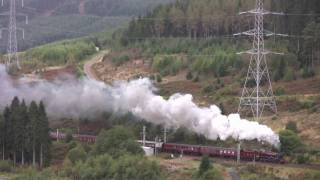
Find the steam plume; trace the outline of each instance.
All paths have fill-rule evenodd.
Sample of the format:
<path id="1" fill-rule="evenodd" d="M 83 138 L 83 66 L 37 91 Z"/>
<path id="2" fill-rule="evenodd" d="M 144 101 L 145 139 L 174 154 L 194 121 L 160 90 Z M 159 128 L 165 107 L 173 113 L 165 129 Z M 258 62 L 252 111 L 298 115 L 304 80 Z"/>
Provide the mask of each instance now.
<path id="1" fill-rule="evenodd" d="M 238 114 L 232 114 L 228 116 L 222 115 L 220 110 L 217 106 L 213 105 L 209 107 L 199 107 L 193 101 L 192 95 L 174 94 L 167 100 L 159 96 L 154 94 L 155 87 L 149 79 L 141 79 L 128 82 L 117 82 L 111 86 L 105 84 L 97 81 L 85 78 L 81 80 L 76 80 L 69 78 L 64 81 L 52 83 L 44 81 L 35 85 L 30 85 L 19 83 L 16 88 L 12 85 L 5 71 L 3 66 L 0 66 L 0 107 L 4 107 L 5 105 L 9 104 L 13 97 L 17 96 L 24 99 L 29 102 L 32 100 L 40 101 L 41 99 L 45 103 L 49 117 L 65 117 L 69 118 L 80 117 L 92 117 L 99 113 L 106 112 L 130 112 L 139 117 L 155 124 L 163 124 L 169 127 L 185 127 L 197 133 L 202 134 L 213 140 L 218 138 L 225 140 L 230 137 L 235 139 L 244 140 L 251 140 L 255 139 L 267 142 L 275 146 L 279 146 L 279 137 L 268 127 L 257 123 L 242 119 Z"/>

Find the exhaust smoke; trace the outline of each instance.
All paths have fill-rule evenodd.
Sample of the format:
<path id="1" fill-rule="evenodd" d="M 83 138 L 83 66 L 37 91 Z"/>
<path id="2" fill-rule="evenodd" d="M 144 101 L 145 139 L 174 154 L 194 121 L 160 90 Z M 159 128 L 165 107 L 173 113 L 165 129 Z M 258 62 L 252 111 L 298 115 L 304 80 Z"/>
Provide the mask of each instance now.
<path id="1" fill-rule="evenodd" d="M 241 118 L 238 114 L 222 115 L 220 110 L 217 106 L 213 105 L 209 107 L 199 107 L 193 101 L 192 95 L 186 94 L 187 95 L 177 94 L 173 95 L 167 100 L 160 96 L 154 94 L 155 88 L 150 80 L 145 78 L 131 81 L 130 82 L 122 81 L 117 82 L 110 86 L 94 80 L 86 78 L 79 80 L 68 78 L 64 81 L 50 82 L 45 81 L 32 85 L 17 82 L 18 86 L 13 86 L 3 66 L 0 66 L 0 106 L 2 108 L 10 103 L 14 96 L 25 99 L 28 103 L 33 100 L 39 101 L 42 100 L 47 108 L 48 117 L 61 118 L 87 118 L 94 117 L 100 113 L 107 112 L 124 113 L 131 112 L 136 116 L 152 123 L 165 125 L 168 127 L 185 127 L 197 133 L 202 134 L 210 139 L 215 140 L 218 138 L 225 140 L 230 137 L 237 140 L 252 140 L 265 141 L 277 147 L 279 146 L 279 138 L 277 134 L 273 132 L 271 128 L 256 122 L 252 122 Z"/>

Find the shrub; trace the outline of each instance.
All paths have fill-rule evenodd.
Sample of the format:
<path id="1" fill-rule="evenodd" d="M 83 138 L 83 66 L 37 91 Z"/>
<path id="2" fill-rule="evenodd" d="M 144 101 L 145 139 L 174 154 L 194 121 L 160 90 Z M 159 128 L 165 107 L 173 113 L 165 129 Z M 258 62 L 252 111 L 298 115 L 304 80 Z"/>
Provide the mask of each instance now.
<path id="1" fill-rule="evenodd" d="M 158 180 L 162 179 L 161 170 L 158 164 L 154 162 L 138 156 L 130 156 L 126 155 L 121 157 L 120 157 L 115 165 L 114 174 L 113 180 L 114 179 L 135 179 L 140 180 L 144 179 L 153 180 Z"/>
<path id="2" fill-rule="evenodd" d="M 182 61 L 180 58 L 172 56 L 161 56 L 159 55 L 154 57 L 152 67 L 153 69 L 159 72 L 164 76 L 169 75 L 176 75 L 181 69 L 183 65 Z"/>
<path id="3" fill-rule="evenodd" d="M 314 70 L 310 67 L 305 67 L 303 68 L 301 73 L 303 78 L 309 78 L 314 76 L 315 74 Z"/>
<path id="4" fill-rule="evenodd" d="M 289 130 L 293 131 L 295 133 L 299 132 L 298 131 L 296 122 L 290 121 L 289 121 L 286 126 L 286 129 Z"/>
<path id="5" fill-rule="evenodd" d="M 87 155 L 87 154 L 81 145 L 78 145 L 78 146 L 70 150 L 67 155 L 68 159 L 74 164 L 78 161 L 84 161 L 86 159 Z"/>
<path id="6" fill-rule="evenodd" d="M 200 179 L 203 180 L 223 180 L 223 176 L 222 176 L 221 172 L 214 168 L 214 169 L 209 170 L 204 173 L 201 177 Z"/>
<path id="7" fill-rule="evenodd" d="M 107 153 L 113 157 L 118 157 L 126 153 L 128 153 L 138 155 L 142 155 L 143 151 L 138 143 L 136 142 L 135 137 L 133 133 L 130 129 L 120 126 L 119 126 L 107 131 L 102 130 L 97 138 L 97 140 L 95 146 L 95 153 L 99 155 L 101 155 Z"/>
<path id="8" fill-rule="evenodd" d="M 210 84 L 210 85 L 205 86 L 202 90 L 202 92 L 206 94 L 211 93 L 214 91 L 214 86 Z"/>
<path id="9" fill-rule="evenodd" d="M 301 141 L 297 134 L 290 130 L 284 130 L 279 133 L 281 146 L 281 152 L 283 152 L 285 154 L 289 155 L 296 151 L 296 150 L 302 146 L 302 145 Z"/>
<path id="10" fill-rule="evenodd" d="M 258 175 L 254 174 L 250 174 L 248 177 L 248 180 L 259 180 L 260 179 Z"/>
<path id="11" fill-rule="evenodd" d="M 320 178 L 320 171 L 318 172 L 317 172 L 313 175 L 313 179 L 311 180 L 319 180 Z"/>
<path id="12" fill-rule="evenodd" d="M 122 65 L 130 60 L 130 57 L 127 55 L 122 55 L 124 56 L 114 57 L 112 58 L 112 62 L 117 66 L 121 66 Z"/>
<path id="13" fill-rule="evenodd" d="M 193 79 L 193 75 L 191 71 L 189 71 L 186 76 L 187 81 L 188 80 L 192 80 Z"/>
<path id="14" fill-rule="evenodd" d="M 160 83 L 162 82 L 162 76 L 159 74 L 157 74 L 156 77 L 157 82 Z"/>
<path id="15" fill-rule="evenodd" d="M 77 146 L 77 142 L 73 141 L 72 141 L 70 142 L 69 142 L 68 146 L 68 150 L 70 150 L 76 147 Z"/>
<path id="16" fill-rule="evenodd" d="M 302 109 L 309 109 L 313 108 L 316 104 L 313 100 L 302 100 L 304 101 L 299 101 L 299 103 Z"/>
<path id="17" fill-rule="evenodd" d="M 286 82 L 292 81 L 296 79 L 295 73 L 293 69 L 294 68 L 287 68 L 283 79 L 285 80 L 283 81 L 288 81 Z"/>
<path id="18" fill-rule="evenodd" d="M 297 156 L 297 163 L 300 164 L 305 164 L 309 162 L 310 160 L 310 156 L 307 154 L 301 154 Z"/>
<path id="19" fill-rule="evenodd" d="M 8 161 L 2 161 L 1 159 L 0 164 L 0 172 L 11 172 L 12 168 L 12 164 Z"/>
<path id="20" fill-rule="evenodd" d="M 210 169 L 212 168 L 212 165 L 210 160 L 208 156 L 206 155 L 202 157 L 198 172 L 198 175 L 201 176 Z"/>
<path id="21" fill-rule="evenodd" d="M 280 87 L 276 88 L 274 94 L 277 96 L 281 96 L 286 94 L 284 93 L 286 93 L 284 88 L 283 87 Z"/>

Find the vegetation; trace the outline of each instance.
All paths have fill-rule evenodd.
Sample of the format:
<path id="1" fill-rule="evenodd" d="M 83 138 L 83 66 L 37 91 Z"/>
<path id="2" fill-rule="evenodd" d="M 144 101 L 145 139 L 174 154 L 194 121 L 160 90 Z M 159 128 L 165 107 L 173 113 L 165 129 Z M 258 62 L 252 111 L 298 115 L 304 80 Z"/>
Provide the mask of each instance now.
<path id="1" fill-rule="evenodd" d="M 19 162 L 23 165 L 26 163 L 31 163 L 35 166 L 37 161 L 41 167 L 48 165 L 50 161 L 50 156 L 51 140 L 49 134 L 49 128 L 48 119 L 46 113 L 45 108 L 42 102 L 38 105 L 34 102 L 31 102 L 29 108 L 24 101 L 20 102 L 20 101 L 16 96 L 9 107 L 6 107 L 3 113 L 3 121 L 1 121 L 1 149 L 2 159 L 5 160 L 5 159 L 12 160 L 14 164 Z"/>
<path id="2" fill-rule="evenodd" d="M 208 156 L 203 156 L 201 160 L 201 163 L 199 167 L 198 175 L 201 176 L 206 172 L 213 167 L 210 160 Z"/>
<path id="3" fill-rule="evenodd" d="M 190 61 L 185 63 L 187 64 L 191 62 L 193 71 L 204 73 L 214 73 L 217 77 L 226 76 L 234 69 L 238 70 L 241 69 L 241 64 L 234 52 L 246 50 L 250 44 L 247 40 L 239 39 L 235 40 L 227 38 L 229 35 L 249 29 L 249 25 L 245 17 L 235 18 L 229 14 L 236 14 L 240 11 L 252 8 L 254 1 L 231 0 L 219 1 L 195 0 L 188 1 L 179 1 L 166 5 L 159 6 L 153 11 L 145 16 L 134 19 L 129 23 L 129 27 L 123 30 L 120 39 L 122 45 L 129 47 L 135 46 L 144 50 L 144 53 L 152 56 L 185 54 Z M 277 27 L 276 31 L 297 35 L 302 35 L 303 38 L 293 40 L 295 43 L 282 40 L 278 42 L 266 40 L 266 47 L 278 51 L 286 52 L 286 55 L 281 57 L 272 57 L 273 61 L 271 62 L 273 71 L 272 78 L 276 81 L 284 80 L 291 81 L 297 78 L 296 70 L 301 70 L 300 76 L 306 78 L 310 77 L 314 75 L 314 65 L 318 63 L 319 55 L 315 52 L 319 52 L 319 32 L 318 34 L 319 23 L 312 17 L 301 16 L 297 17 L 288 16 L 282 20 L 276 18 L 266 21 L 266 27 Z M 306 2 L 307 0 L 292 1 L 288 0 L 280 1 L 269 0 L 265 2 L 266 8 L 287 12 L 315 13 L 320 11 L 319 4 L 314 0 Z M 175 64 L 167 64 L 166 69 L 174 68 Z M 297 46 L 292 46 L 295 44 L 300 44 Z"/>
<path id="4" fill-rule="evenodd" d="M 28 67 L 35 68 L 35 67 L 42 68 L 43 65 L 49 66 L 64 65 L 71 65 L 69 66 L 75 65 L 85 58 L 95 53 L 96 51 L 96 45 L 92 41 L 88 40 L 82 40 L 80 41 L 67 41 L 56 43 L 46 45 L 31 49 L 26 51 L 23 55 L 24 60 L 24 65 Z"/>
<path id="5" fill-rule="evenodd" d="M 95 147 L 95 153 L 99 155 L 107 153 L 113 157 L 117 157 L 122 154 L 126 153 L 133 154 L 143 154 L 143 150 L 140 147 L 135 141 L 136 141 L 134 137 L 135 137 L 133 133 L 127 129 L 123 127 L 119 126 L 112 129 L 108 131 L 101 131 L 97 139 L 97 141 Z"/>
<path id="6" fill-rule="evenodd" d="M 298 132 L 297 124 L 295 122 L 291 121 L 289 121 L 286 126 L 286 129 L 289 130 L 290 130 L 295 133 L 299 133 Z"/>
<path id="7" fill-rule="evenodd" d="M 297 134 L 290 130 L 284 130 L 279 133 L 281 146 L 281 152 L 286 153 L 284 154 L 289 155 L 297 151 L 298 149 L 302 147 L 302 143 L 300 139 Z"/>
<path id="8" fill-rule="evenodd" d="M 153 63 L 152 65 L 153 69 L 159 72 L 160 72 L 160 74 L 164 76 L 169 75 L 176 75 L 180 70 L 182 68 L 183 60 L 178 57 L 170 56 L 162 56 L 158 55 L 153 58 Z"/>
<path id="9" fill-rule="evenodd" d="M 138 143 L 132 140 L 135 138 L 130 129 L 120 126 L 118 126 L 110 130 L 101 132 L 93 149 L 87 153 L 85 149 L 85 145 L 78 144 L 78 145 L 70 150 L 67 155 L 63 165 L 58 172 L 53 170 L 54 169 L 49 168 L 39 172 L 32 170 L 32 169 L 22 173 L 14 179 L 48 179 L 43 177 L 47 176 L 52 179 L 75 179 L 79 180 L 96 179 L 134 180 L 148 179 L 153 180 L 160 180 L 165 178 L 159 165 L 155 162 L 143 157 L 143 152 Z M 119 151 L 115 153 L 116 149 Z"/>
<path id="10" fill-rule="evenodd" d="M 211 179 L 217 180 L 221 180 L 223 179 L 220 171 L 213 167 L 211 163 L 211 161 L 208 156 L 203 156 L 201 160 L 200 167 L 199 165 L 198 175 L 199 179 L 204 180 L 213 180 Z"/>

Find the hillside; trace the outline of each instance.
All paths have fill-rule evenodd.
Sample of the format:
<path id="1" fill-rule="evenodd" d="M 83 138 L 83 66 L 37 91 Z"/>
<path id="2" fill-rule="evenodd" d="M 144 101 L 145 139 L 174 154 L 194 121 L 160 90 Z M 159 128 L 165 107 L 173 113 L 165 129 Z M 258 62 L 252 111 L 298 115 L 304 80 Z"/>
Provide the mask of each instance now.
<path id="1" fill-rule="evenodd" d="M 18 18 L 18 26 L 22 27 L 26 30 L 25 39 L 23 40 L 20 32 L 18 32 L 19 38 L 19 50 L 21 51 L 29 48 L 59 40 L 86 36 L 93 33 L 111 30 L 115 28 L 121 27 L 124 23 L 129 21 L 132 17 L 145 14 L 147 11 L 151 11 L 157 4 L 170 2 L 171 0 L 162 1 L 164 0 L 140 0 L 126 1 L 122 0 L 118 1 L 108 0 L 91 0 L 89 1 L 83 0 L 25 0 L 25 7 L 17 6 L 17 12 L 27 14 L 29 18 L 29 23 L 26 25 L 22 18 Z M 7 26 L 7 20 L 3 16 L 0 21 L 3 26 Z M 3 53 L 6 49 L 6 43 L 1 43 L 0 49 Z M 2 12 L 7 11 L 9 5 L 5 2 L 5 6 L 0 9 Z M 7 42 L 5 37 L 3 42 Z"/>
<path id="2" fill-rule="evenodd" d="M 105 82 L 109 83 L 115 80 L 130 79 L 142 76 L 146 76 L 158 81 L 159 93 L 166 97 L 178 92 L 183 93 L 191 93 L 198 104 L 205 106 L 212 104 L 218 104 L 225 113 L 232 113 L 237 111 L 239 98 L 249 63 L 247 56 L 238 57 L 235 53 L 251 48 L 251 43 L 245 38 L 233 38 L 228 35 L 249 29 L 252 25 L 252 20 L 248 21 L 245 17 L 236 18 L 232 16 L 239 11 L 252 8 L 253 4 L 249 1 L 223 1 L 191 0 L 189 1 L 179 1 L 171 5 L 160 6 L 146 16 L 131 21 L 128 27 L 122 31 L 114 34 L 114 45 L 110 54 L 105 56 L 104 61 L 98 63 L 93 66 L 98 77 Z M 320 114 L 319 110 L 320 106 L 319 84 L 320 74 L 318 74 L 319 67 L 319 43 L 320 37 L 318 33 L 320 29 L 319 21 L 313 16 L 306 16 L 298 17 L 289 15 L 278 19 L 266 18 L 266 27 L 276 27 L 276 32 L 286 33 L 293 35 L 286 39 L 266 39 L 266 47 L 278 52 L 284 52 L 286 56 L 269 56 L 268 60 L 279 112 L 276 117 L 267 112 L 263 122 L 279 132 L 284 129 L 289 122 L 295 122 L 298 127 L 298 133 L 310 149 L 316 149 L 320 147 L 320 137 L 318 133 L 320 128 L 317 118 Z M 273 10 L 282 10 L 286 13 L 315 13 L 319 11 L 319 1 L 267 1 L 266 6 Z M 299 38 L 292 38 L 295 36 L 302 36 Z"/>

